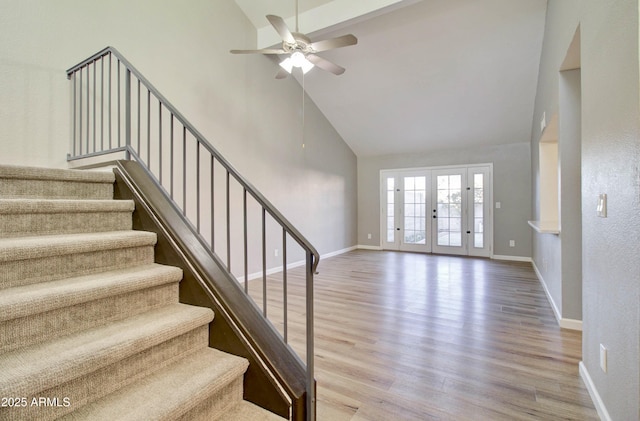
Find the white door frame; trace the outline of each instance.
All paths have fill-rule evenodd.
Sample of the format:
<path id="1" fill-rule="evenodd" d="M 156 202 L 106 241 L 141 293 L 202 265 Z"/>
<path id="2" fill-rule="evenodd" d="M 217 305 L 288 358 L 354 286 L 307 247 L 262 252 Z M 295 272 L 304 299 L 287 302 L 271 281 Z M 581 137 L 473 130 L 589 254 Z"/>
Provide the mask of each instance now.
<path id="1" fill-rule="evenodd" d="M 429 253 L 462 254 L 473 256 L 493 257 L 493 163 L 430 167 L 399 169 L 386 169 L 380 171 L 380 248 L 389 250 L 412 251 Z M 426 223 L 427 237 L 433 239 L 424 245 L 404 244 L 403 222 L 395 228 L 394 243 L 387 242 L 387 195 L 385 179 L 392 176 L 396 180 L 394 196 L 395 215 L 404 216 L 403 202 L 404 185 L 398 185 L 399 180 L 404 181 L 404 176 L 425 175 L 431 192 L 427 194 L 426 202 L 428 215 Z M 434 231 L 437 227 L 437 219 L 432 218 L 432 211 L 437 208 L 436 194 L 433 185 L 435 181 L 433 174 L 444 171 L 465 171 L 466 184 L 462 187 L 466 195 L 462 224 L 464 243 L 464 250 L 455 251 L 436 246 Z M 483 225 L 481 235 L 476 242 L 474 227 L 474 212 L 477 208 L 474 203 L 474 198 L 480 193 L 482 197 Z M 473 176 L 476 172 L 483 174 L 484 187 L 482 192 L 475 192 L 473 184 Z M 481 243 L 482 247 L 474 247 Z"/>

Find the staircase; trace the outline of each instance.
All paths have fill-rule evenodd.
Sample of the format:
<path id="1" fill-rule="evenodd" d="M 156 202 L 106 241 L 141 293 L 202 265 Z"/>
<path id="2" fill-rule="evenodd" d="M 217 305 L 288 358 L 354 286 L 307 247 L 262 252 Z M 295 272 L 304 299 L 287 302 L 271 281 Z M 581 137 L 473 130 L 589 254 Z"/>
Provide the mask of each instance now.
<path id="1" fill-rule="evenodd" d="M 112 200 L 114 173 L 0 166 L 0 400 L 0 419 L 5 420 L 121 420 L 279 420 L 283 418 L 243 400 L 243 376 L 249 364 L 246 360 L 208 347 L 209 325 L 215 315 L 210 309 L 185 305 L 178 302 L 178 286 L 183 276 L 180 269 L 154 263 L 155 234 L 132 230 L 133 202 Z"/>

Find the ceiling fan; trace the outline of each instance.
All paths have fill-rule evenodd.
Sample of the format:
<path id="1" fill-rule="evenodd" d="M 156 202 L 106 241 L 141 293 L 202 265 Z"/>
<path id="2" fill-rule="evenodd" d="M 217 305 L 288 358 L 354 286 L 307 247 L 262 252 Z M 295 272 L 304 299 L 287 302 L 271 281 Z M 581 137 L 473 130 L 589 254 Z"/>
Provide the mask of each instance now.
<path id="1" fill-rule="evenodd" d="M 315 66 L 332 73 L 336 75 L 340 75 L 345 72 L 344 68 L 326 59 L 316 55 L 316 53 L 357 44 L 357 38 L 351 34 L 330 39 L 313 42 L 304 34 L 300 33 L 298 27 L 298 5 L 296 0 L 296 32 L 291 32 L 287 26 L 283 18 L 273 15 L 267 15 L 266 18 L 271 24 L 282 39 L 282 48 L 251 50 L 231 50 L 231 54 L 263 54 L 288 55 L 280 64 L 281 68 L 275 78 L 282 79 L 292 72 L 293 67 L 300 67 L 305 74 Z"/>

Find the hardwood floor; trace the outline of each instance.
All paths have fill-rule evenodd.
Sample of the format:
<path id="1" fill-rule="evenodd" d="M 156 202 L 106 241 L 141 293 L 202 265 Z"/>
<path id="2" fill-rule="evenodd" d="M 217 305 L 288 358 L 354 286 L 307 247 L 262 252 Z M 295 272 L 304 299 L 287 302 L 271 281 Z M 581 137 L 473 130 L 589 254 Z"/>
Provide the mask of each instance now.
<path id="1" fill-rule="evenodd" d="M 559 328 L 541 286 L 529 264 L 460 257 L 358 250 L 321 261 L 315 281 L 315 357 L 318 392 L 318 419 L 330 421 L 393 420 L 597 420 L 598 416 L 578 373 L 578 364 L 581 359 L 581 333 Z M 304 308 L 300 296 L 304 293 L 302 269 L 295 269 L 288 272 L 288 295 L 289 343 L 304 357 Z M 282 330 L 282 296 L 281 275 L 269 277 L 267 293 L 269 317 Z M 250 290 L 257 303 L 261 303 L 262 281 L 251 281 Z"/>

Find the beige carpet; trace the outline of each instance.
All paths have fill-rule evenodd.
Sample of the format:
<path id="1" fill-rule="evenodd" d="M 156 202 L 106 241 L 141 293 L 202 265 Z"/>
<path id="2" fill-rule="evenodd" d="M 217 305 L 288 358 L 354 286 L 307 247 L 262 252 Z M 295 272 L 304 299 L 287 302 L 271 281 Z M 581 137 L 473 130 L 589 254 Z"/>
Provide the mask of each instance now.
<path id="1" fill-rule="evenodd" d="M 214 316 L 210 309 L 184 305 L 178 302 L 178 286 L 182 276 L 181 269 L 154 264 L 155 233 L 132 231 L 133 201 L 112 201 L 114 173 L 0 166 L 0 400 L 0 420 L 229 420 L 234 421 L 283 420 L 277 416 L 243 400 L 243 376 L 249 364 L 246 360 L 208 347 L 208 328 Z"/>

